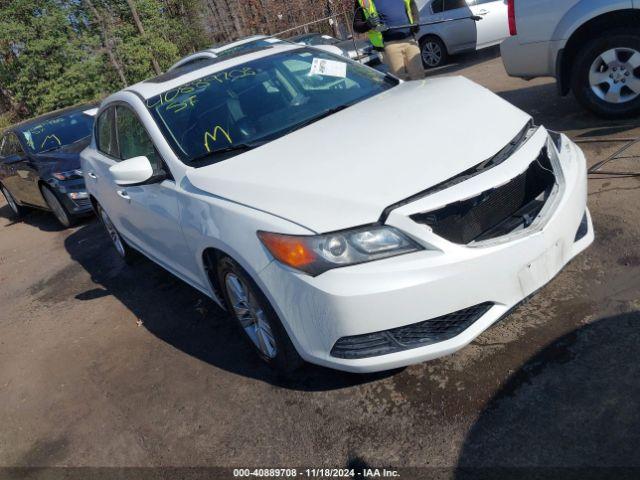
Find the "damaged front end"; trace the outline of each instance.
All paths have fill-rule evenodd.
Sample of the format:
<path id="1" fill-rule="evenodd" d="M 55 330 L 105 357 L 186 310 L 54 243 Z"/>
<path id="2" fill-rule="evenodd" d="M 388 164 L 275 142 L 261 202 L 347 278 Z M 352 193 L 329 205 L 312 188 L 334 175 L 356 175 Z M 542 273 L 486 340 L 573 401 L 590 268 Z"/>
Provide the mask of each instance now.
<path id="1" fill-rule="evenodd" d="M 507 235 L 517 230 L 529 228 L 534 222 L 552 195 L 554 189 L 557 185 L 556 178 L 547 148 L 543 148 L 538 157 L 524 172 L 505 184 L 485 191 L 471 198 L 450 204 L 440 209 L 410 216 L 415 222 L 429 226 L 435 234 L 453 243 L 466 244 L 494 239 Z"/>
<path id="2" fill-rule="evenodd" d="M 452 244 L 470 246 L 513 239 L 519 233 L 529 232 L 544 223 L 545 213 L 554 209 L 564 183 L 564 177 L 558 154 L 557 141 L 543 128 L 536 127 L 529 122 L 516 138 L 491 159 L 483 161 L 471 169 L 396 205 L 389 207 L 385 212 L 386 217 L 397 215 L 407 218 L 414 224 L 427 226 L 432 234 Z"/>

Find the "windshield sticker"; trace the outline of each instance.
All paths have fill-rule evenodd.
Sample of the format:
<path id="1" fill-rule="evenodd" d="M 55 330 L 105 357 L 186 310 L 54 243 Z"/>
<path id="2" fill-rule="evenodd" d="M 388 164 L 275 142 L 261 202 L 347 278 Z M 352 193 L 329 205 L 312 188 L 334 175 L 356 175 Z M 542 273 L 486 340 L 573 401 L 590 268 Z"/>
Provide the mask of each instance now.
<path id="1" fill-rule="evenodd" d="M 346 78 L 347 72 L 347 64 L 343 62 L 319 58 L 314 58 L 308 76 L 317 75 L 326 76 L 342 78 Z"/>
<path id="2" fill-rule="evenodd" d="M 225 137 L 229 144 L 233 143 L 231 138 L 227 131 L 224 130 L 220 125 L 216 125 L 212 132 L 205 132 L 204 137 L 204 146 L 207 152 L 212 152 L 211 148 L 209 144 L 209 140 L 212 140 L 214 143 L 218 141 L 218 133 L 221 133 Z"/>
<path id="3" fill-rule="evenodd" d="M 25 138 L 29 147 L 34 150 L 35 150 L 35 147 L 31 131 L 27 131 L 22 133 Z"/>

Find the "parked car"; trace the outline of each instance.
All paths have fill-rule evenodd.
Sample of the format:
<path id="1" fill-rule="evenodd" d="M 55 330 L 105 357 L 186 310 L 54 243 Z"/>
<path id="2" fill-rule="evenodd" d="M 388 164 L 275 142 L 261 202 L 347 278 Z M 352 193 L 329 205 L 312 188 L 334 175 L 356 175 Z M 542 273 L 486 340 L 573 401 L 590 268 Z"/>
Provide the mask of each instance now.
<path id="1" fill-rule="evenodd" d="M 271 365 L 286 371 L 306 361 L 342 370 L 364 372 L 391 369 L 439 357 L 459 350 L 550 280 L 594 239 L 587 203 L 586 161 L 580 149 L 566 137 L 533 125 L 530 117 L 493 93 L 461 77 L 432 79 L 428 82 L 404 82 L 348 59 L 302 46 L 283 44 L 177 75 L 171 73 L 133 86 L 108 97 L 100 107 L 91 144 L 82 154 L 83 168 L 93 203 L 119 255 L 126 259 L 138 250 L 227 309 L 258 354 Z M 372 119 L 386 117 L 384 141 L 371 141 Z"/>
<path id="2" fill-rule="evenodd" d="M 36 208 L 51 211 L 63 226 L 68 227 L 79 217 L 92 212 L 80 165 L 79 153 L 89 144 L 96 106 L 81 106 L 58 111 L 23 122 L 10 128 L 0 136 L 0 188 L 13 214 L 18 217 L 22 216 L 27 208 Z"/>
<path id="3" fill-rule="evenodd" d="M 509 75 L 529 79 L 548 76 L 557 78 L 559 94 L 566 96 L 572 91 L 579 102 L 586 108 L 603 117 L 618 118 L 640 114 L 640 31 L 638 27 L 640 20 L 640 0 L 610 0 L 604 1 L 582 0 L 509 0 L 509 9 L 511 36 L 501 46 L 503 61 Z"/>
<path id="4" fill-rule="evenodd" d="M 340 40 L 331 36 L 315 32 L 292 37 L 288 40 L 305 45 L 312 46 L 332 45 L 340 49 L 343 55 L 351 59 L 370 66 L 375 66 L 381 64 L 381 56 L 375 49 L 371 43 L 367 40 L 360 39 L 352 40 L 354 39 Z"/>
<path id="5" fill-rule="evenodd" d="M 506 0 L 417 0 L 421 16 L 420 21 L 425 23 L 451 19 L 461 19 L 457 21 L 422 27 L 418 35 L 419 44 L 421 48 L 423 63 L 426 68 L 434 68 L 446 64 L 448 56 L 469 51 L 478 50 L 497 45 L 505 38 L 509 36 L 509 29 Z M 473 21 L 470 16 L 479 16 L 481 21 Z"/>
<path id="6" fill-rule="evenodd" d="M 197 52 L 186 57 L 177 62 L 168 69 L 171 71 L 180 68 L 184 70 L 186 68 L 198 68 L 206 63 L 211 63 L 216 61 L 234 56 L 239 56 L 251 51 L 268 48 L 275 44 L 288 42 L 276 37 L 271 37 L 263 35 L 255 35 L 237 41 L 213 48 Z M 336 46 L 329 44 L 318 44 L 316 48 L 335 54 L 342 55 L 344 54 L 343 50 Z"/>
<path id="7" fill-rule="evenodd" d="M 239 40 L 215 47 L 197 52 L 181 59 L 169 68 L 170 71 L 179 67 L 184 67 L 203 63 L 213 59 L 239 55 L 251 50 L 269 47 L 274 44 L 282 42 L 282 40 L 277 38 L 264 35 L 254 35 Z"/>

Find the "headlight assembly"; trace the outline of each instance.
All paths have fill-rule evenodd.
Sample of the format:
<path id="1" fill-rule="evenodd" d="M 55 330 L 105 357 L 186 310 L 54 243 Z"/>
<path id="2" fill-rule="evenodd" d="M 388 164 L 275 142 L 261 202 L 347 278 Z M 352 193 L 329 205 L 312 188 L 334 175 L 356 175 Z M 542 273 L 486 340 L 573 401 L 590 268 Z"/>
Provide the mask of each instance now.
<path id="1" fill-rule="evenodd" d="M 83 172 L 79 169 L 75 169 L 77 170 L 73 170 L 62 172 L 57 172 L 52 174 L 56 179 L 62 181 L 74 179 L 79 179 L 83 177 Z"/>
<path id="2" fill-rule="evenodd" d="M 318 275 L 334 268 L 363 263 L 417 251 L 424 249 L 398 230 L 388 226 L 371 226 L 333 233 L 311 236 L 286 235 L 266 232 L 258 232 L 258 237 L 268 250 L 277 260 L 286 265 L 314 276 Z"/>

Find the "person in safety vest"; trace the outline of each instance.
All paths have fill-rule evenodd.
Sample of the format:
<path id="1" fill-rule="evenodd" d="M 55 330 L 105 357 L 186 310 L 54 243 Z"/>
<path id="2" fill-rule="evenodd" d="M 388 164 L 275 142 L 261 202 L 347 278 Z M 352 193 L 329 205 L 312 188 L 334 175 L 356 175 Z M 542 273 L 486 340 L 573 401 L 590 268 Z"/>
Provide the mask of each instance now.
<path id="1" fill-rule="evenodd" d="M 355 0 L 354 30 L 359 33 L 368 32 L 371 43 L 378 50 L 383 52 L 383 60 L 391 73 L 405 80 L 416 80 L 424 78 L 425 74 L 422 62 L 420 48 L 414 37 L 420 27 L 414 27 L 402 29 L 393 29 L 397 26 L 419 23 L 419 12 L 415 0 Z"/>

